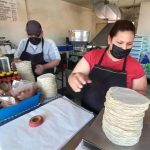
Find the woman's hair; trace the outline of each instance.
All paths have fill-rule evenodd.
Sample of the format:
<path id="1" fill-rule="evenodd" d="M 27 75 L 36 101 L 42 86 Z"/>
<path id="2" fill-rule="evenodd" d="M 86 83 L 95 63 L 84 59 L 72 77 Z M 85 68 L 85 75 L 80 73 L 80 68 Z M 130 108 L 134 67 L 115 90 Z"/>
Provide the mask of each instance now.
<path id="1" fill-rule="evenodd" d="M 133 32 L 134 35 L 135 33 L 135 28 L 134 24 L 130 21 L 126 20 L 119 20 L 117 21 L 116 21 L 109 33 L 110 37 L 113 38 L 118 32 L 119 31 L 129 31 Z"/>

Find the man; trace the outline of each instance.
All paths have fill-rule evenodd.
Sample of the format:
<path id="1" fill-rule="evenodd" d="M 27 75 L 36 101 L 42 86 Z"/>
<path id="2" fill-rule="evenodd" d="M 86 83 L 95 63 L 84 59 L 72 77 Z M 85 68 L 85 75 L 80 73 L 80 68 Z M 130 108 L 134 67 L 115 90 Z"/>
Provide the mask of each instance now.
<path id="1" fill-rule="evenodd" d="M 24 61 L 25 60 L 27 61 L 31 61 L 32 69 L 35 76 L 36 77 L 42 74 L 47 73 L 53 73 L 54 71 L 54 67 L 58 65 L 60 61 L 60 55 L 58 49 L 55 44 L 53 40 L 43 38 L 43 33 L 42 28 L 39 22 L 35 20 L 29 20 L 26 25 L 26 31 L 28 36 L 29 37 L 20 41 L 22 42 L 20 42 L 17 50 L 14 55 L 14 62 L 18 62 L 16 61 L 20 60 Z"/>

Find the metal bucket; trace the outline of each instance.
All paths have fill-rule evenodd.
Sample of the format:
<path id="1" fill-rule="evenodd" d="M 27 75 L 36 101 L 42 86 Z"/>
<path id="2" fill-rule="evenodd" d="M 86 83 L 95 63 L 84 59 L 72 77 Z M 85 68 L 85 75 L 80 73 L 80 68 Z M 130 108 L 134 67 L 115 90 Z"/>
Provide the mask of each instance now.
<path id="1" fill-rule="evenodd" d="M 79 42 L 88 42 L 89 40 L 90 32 L 89 31 L 81 30 L 69 30 L 69 39 L 70 41 Z"/>

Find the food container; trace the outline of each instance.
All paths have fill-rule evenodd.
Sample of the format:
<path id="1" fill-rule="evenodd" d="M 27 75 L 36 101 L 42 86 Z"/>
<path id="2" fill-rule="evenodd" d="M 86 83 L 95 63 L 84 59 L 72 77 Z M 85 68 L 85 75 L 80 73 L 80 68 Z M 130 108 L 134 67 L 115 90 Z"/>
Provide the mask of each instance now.
<path id="1" fill-rule="evenodd" d="M 69 30 L 69 40 L 75 42 L 88 42 L 89 40 L 90 32 L 85 30 Z"/>

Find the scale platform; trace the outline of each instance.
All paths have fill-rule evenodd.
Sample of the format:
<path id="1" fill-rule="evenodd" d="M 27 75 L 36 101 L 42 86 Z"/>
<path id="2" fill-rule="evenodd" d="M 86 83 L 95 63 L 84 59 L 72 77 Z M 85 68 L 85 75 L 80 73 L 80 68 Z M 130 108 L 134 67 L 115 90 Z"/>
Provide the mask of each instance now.
<path id="1" fill-rule="evenodd" d="M 83 138 L 83 145 L 89 149 L 87 150 L 150 150 L 150 142 L 149 138 L 150 134 L 150 108 L 146 113 L 146 115 L 144 119 L 144 123 L 141 137 L 140 138 L 140 142 L 133 146 L 119 146 L 114 144 L 110 141 L 107 138 L 102 130 L 102 121 L 103 111 L 101 111 L 92 124 L 85 134 Z"/>

